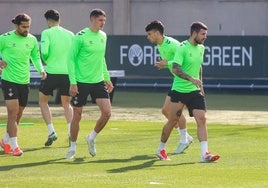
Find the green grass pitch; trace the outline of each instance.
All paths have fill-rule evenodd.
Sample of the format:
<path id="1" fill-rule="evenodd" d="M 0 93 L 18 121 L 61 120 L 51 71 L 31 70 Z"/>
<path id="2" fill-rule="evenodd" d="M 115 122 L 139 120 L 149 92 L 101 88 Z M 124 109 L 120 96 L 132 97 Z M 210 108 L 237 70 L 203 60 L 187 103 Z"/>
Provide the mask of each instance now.
<path id="1" fill-rule="evenodd" d="M 209 124 L 209 147 L 212 152 L 220 153 L 221 157 L 218 162 L 206 164 L 199 163 L 199 145 L 195 135 L 196 129 L 195 124 L 188 124 L 188 131 L 195 137 L 195 141 L 191 146 L 184 154 L 176 155 L 171 155 L 177 145 L 178 135 L 174 130 L 167 144 L 167 150 L 170 155 L 171 161 L 160 161 L 154 156 L 158 146 L 162 123 L 156 122 L 142 122 L 110 121 L 107 126 L 97 138 L 97 156 L 91 157 L 88 152 L 84 138 L 88 132 L 93 127 L 94 122 L 86 119 L 82 120 L 80 133 L 77 145 L 76 159 L 66 159 L 64 158 L 68 148 L 65 120 L 59 118 L 54 121 L 59 138 L 51 147 L 45 148 L 44 145 L 47 135 L 47 130 L 42 120 L 34 118 L 24 118 L 24 122 L 34 122 L 34 124 L 29 126 L 20 126 L 19 143 L 24 151 L 23 156 L 19 157 L 4 155 L 2 150 L 0 153 L 0 183 L 1 187 L 47 187 L 113 187 L 117 188 L 122 187 L 191 187 L 195 188 L 206 187 L 266 187 L 268 174 L 267 148 L 268 126 L 228 125 Z M 1 134 L 4 134 L 4 127 L 1 127 Z"/>

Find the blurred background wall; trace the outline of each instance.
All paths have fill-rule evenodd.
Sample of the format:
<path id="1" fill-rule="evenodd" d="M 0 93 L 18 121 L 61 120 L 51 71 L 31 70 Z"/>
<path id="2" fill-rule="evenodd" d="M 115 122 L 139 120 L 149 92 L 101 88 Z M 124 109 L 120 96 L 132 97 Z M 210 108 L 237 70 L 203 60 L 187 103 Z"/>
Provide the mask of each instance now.
<path id="1" fill-rule="evenodd" d="M 24 12 L 30 15 L 32 19 L 31 34 L 39 35 L 43 29 L 47 27 L 43 15 L 46 10 L 54 8 L 60 10 L 62 25 L 67 28 L 76 33 L 85 27 L 89 26 L 89 13 L 92 8 L 101 8 L 107 13 L 107 21 L 104 31 L 109 35 L 145 35 L 144 28 L 147 23 L 155 19 L 159 19 L 165 24 L 166 30 L 166 34 L 171 35 L 188 35 L 191 22 L 199 20 L 207 24 L 209 30 L 208 35 L 230 35 L 247 36 L 249 35 L 268 36 L 268 0 L 178 0 L 0 0 L 0 33 L 6 32 L 14 28 L 11 19 L 18 13 Z"/>

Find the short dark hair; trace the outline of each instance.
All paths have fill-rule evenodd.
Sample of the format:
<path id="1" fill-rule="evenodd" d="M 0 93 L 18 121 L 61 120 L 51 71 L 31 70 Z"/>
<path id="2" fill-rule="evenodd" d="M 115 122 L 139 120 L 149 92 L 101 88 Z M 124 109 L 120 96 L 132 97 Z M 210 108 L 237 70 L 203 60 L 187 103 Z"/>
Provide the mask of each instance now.
<path id="1" fill-rule="evenodd" d="M 44 15 L 44 17 L 47 19 L 45 20 L 51 19 L 55 21 L 59 21 L 59 19 L 60 15 L 58 11 L 54 9 L 51 9 L 47 11 L 46 12 Z"/>
<path id="2" fill-rule="evenodd" d="M 162 34 L 164 34 L 164 26 L 162 22 L 158 20 L 156 20 L 151 22 L 146 26 L 145 31 L 147 32 L 152 30 L 156 30 L 160 32 Z"/>
<path id="3" fill-rule="evenodd" d="M 191 26 L 190 35 L 191 33 L 191 36 L 194 31 L 198 33 L 201 29 L 208 30 L 207 26 L 203 23 L 201 22 L 193 22 Z"/>
<path id="4" fill-rule="evenodd" d="M 28 15 L 24 13 L 19 13 L 21 14 L 16 15 L 16 17 L 12 19 L 12 23 L 17 24 L 15 25 L 20 25 L 22 21 L 23 22 L 27 22 L 31 20 L 31 17 Z"/>
<path id="5" fill-rule="evenodd" d="M 93 9 L 90 13 L 90 18 L 93 17 L 97 17 L 102 16 L 106 17 L 106 15 L 104 11 L 100 9 Z"/>

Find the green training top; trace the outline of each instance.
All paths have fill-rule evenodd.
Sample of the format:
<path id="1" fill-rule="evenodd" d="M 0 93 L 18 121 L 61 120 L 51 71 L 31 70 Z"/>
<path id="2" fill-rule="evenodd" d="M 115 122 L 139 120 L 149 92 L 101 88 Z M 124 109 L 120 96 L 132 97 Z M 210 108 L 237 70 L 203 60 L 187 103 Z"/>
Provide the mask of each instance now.
<path id="1" fill-rule="evenodd" d="M 102 31 L 94 32 L 89 29 L 90 28 L 85 28 L 74 36 L 69 58 L 68 63 L 68 68 L 70 83 L 75 85 L 77 82 L 86 83 L 97 83 L 103 81 L 110 81 L 110 76 L 107 67 L 105 59 L 106 44 L 107 38 L 106 34 Z"/>
<path id="2" fill-rule="evenodd" d="M 191 76 L 194 78 L 199 78 L 200 69 L 203 61 L 204 49 L 204 45 L 199 45 L 195 46 L 191 44 L 187 39 L 186 41 L 182 42 L 180 46 L 178 48 L 175 55 L 174 60 L 171 62 L 176 63 L 180 65 L 182 69 L 182 71 Z M 191 82 L 187 80 L 181 78 L 177 76 L 175 76 L 173 81 L 172 90 L 175 90 L 182 93 L 188 93 L 194 91 L 199 90 L 199 88 Z"/>
<path id="3" fill-rule="evenodd" d="M 172 75 L 173 74 L 171 69 L 172 67 L 172 63 L 169 61 L 174 59 L 175 53 L 177 49 L 180 44 L 177 40 L 171 37 L 165 36 L 164 35 L 164 39 L 162 43 L 163 44 L 157 45 L 158 50 L 160 54 L 161 59 L 166 60 L 167 60 L 169 64 L 166 66 L 164 67 L 167 68 L 171 71 Z"/>
<path id="4" fill-rule="evenodd" d="M 55 26 L 44 30 L 41 34 L 41 56 L 43 60 L 46 65 L 46 72 L 52 74 L 68 74 L 67 63 L 68 56 L 72 42 L 72 39 L 74 34 L 72 32 L 65 29 L 60 26 Z"/>
<path id="5" fill-rule="evenodd" d="M 36 37 L 30 34 L 26 37 L 20 36 L 14 33 L 16 31 L 11 31 L 0 36 L 0 52 L 2 56 L 2 60 L 7 62 L 7 66 L 2 71 L 2 79 L 11 82 L 19 84 L 28 84 L 30 81 L 30 59 L 38 72 L 43 71 L 39 50 L 38 43 Z"/>

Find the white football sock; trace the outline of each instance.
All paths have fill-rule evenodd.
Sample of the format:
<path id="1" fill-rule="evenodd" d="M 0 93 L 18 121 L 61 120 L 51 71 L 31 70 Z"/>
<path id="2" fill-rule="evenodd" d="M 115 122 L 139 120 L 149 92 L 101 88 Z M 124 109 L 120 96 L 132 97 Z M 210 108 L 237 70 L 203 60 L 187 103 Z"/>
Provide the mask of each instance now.
<path id="1" fill-rule="evenodd" d="M 183 129 L 180 129 L 180 134 L 181 136 L 180 143 L 186 144 L 187 142 L 187 128 Z"/>
<path id="2" fill-rule="evenodd" d="M 70 151 L 76 151 L 76 142 L 75 141 L 71 141 L 70 144 L 69 152 Z"/>
<path id="3" fill-rule="evenodd" d="M 53 124 L 51 123 L 52 124 L 48 124 L 47 126 L 49 134 L 49 135 L 53 133 L 54 132 L 55 132 Z"/>
<path id="4" fill-rule="evenodd" d="M 165 147 L 166 143 L 164 143 L 161 141 L 160 140 L 159 149 L 160 151 L 164 149 L 165 149 Z"/>
<path id="5" fill-rule="evenodd" d="M 202 141 L 200 142 L 201 156 L 205 156 L 206 152 L 208 152 L 208 142 L 206 141 Z"/>
<path id="6" fill-rule="evenodd" d="M 8 143 L 10 138 L 8 133 L 6 132 L 3 139 L 4 143 L 8 144 L 6 143 Z"/>
<path id="7" fill-rule="evenodd" d="M 18 137 L 10 137 L 10 141 L 13 152 L 15 149 L 16 148 L 18 147 L 17 138 Z"/>
<path id="8" fill-rule="evenodd" d="M 98 133 L 97 132 L 96 133 L 94 129 L 89 135 L 89 139 L 92 140 L 93 140 L 97 137 Z"/>

